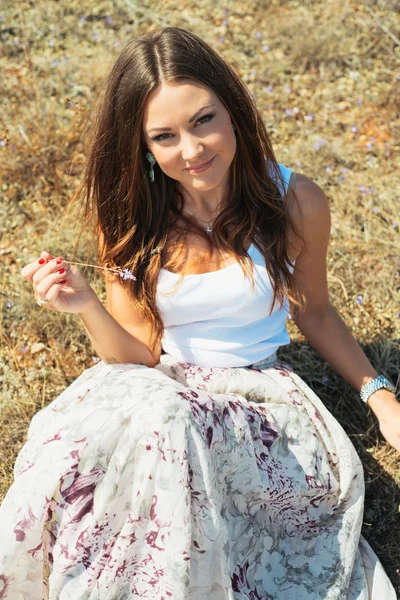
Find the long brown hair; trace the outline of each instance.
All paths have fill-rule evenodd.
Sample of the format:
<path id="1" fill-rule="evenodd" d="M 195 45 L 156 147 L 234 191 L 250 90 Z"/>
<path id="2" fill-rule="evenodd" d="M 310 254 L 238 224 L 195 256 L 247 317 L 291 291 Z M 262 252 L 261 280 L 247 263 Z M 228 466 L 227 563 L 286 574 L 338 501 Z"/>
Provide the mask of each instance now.
<path id="1" fill-rule="evenodd" d="M 277 298 L 282 306 L 286 295 L 293 307 L 304 306 L 304 299 L 297 288 L 288 264 L 289 227 L 301 238 L 288 209 L 288 196 L 268 134 L 251 94 L 231 65 L 203 40 L 187 30 L 177 27 L 166 27 L 132 39 L 121 52 L 108 75 L 95 115 L 93 131 L 83 183 L 79 191 L 84 190 L 84 228 L 92 224 L 99 241 L 99 265 L 127 267 L 138 279 L 120 279 L 143 316 L 151 325 L 152 337 L 150 343 L 153 352 L 161 341 L 164 329 L 162 319 L 156 304 L 157 283 L 160 270 L 165 264 L 168 235 L 172 230 L 185 237 L 190 230 L 206 240 L 211 254 L 213 248 L 229 250 L 236 256 L 243 271 L 253 278 L 252 263 L 243 241 L 248 235 L 263 255 L 273 288 L 272 312 Z M 155 181 L 151 182 L 148 175 L 149 167 L 142 130 L 145 107 L 149 94 L 162 83 L 178 84 L 181 79 L 190 79 L 206 85 L 214 91 L 230 114 L 232 123 L 236 126 L 237 150 L 231 166 L 229 189 L 229 201 L 213 222 L 213 240 L 202 228 L 182 214 L 183 198 L 177 187 L 177 182 L 164 174 L 158 166 L 154 165 Z"/>

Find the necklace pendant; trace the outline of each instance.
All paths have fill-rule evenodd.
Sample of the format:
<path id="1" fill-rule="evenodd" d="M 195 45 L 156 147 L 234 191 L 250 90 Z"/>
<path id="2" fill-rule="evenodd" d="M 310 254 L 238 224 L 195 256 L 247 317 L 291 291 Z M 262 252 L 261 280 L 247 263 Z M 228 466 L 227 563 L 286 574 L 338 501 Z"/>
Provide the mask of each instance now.
<path id="1" fill-rule="evenodd" d="M 206 231 L 207 233 L 211 233 L 212 232 L 212 228 L 208 225 Z"/>

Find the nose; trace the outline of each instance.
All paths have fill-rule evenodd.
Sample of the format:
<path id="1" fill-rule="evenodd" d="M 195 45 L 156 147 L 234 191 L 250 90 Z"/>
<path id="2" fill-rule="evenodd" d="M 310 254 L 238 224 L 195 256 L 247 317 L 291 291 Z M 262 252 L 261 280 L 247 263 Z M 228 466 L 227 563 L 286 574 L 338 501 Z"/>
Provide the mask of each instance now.
<path id="1" fill-rule="evenodd" d="M 200 141 L 197 136 L 188 134 L 186 135 L 182 135 L 181 142 L 181 153 L 183 161 L 190 164 L 197 163 L 201 162 L 201 157 L 204 156 L 204 146 Z"/>

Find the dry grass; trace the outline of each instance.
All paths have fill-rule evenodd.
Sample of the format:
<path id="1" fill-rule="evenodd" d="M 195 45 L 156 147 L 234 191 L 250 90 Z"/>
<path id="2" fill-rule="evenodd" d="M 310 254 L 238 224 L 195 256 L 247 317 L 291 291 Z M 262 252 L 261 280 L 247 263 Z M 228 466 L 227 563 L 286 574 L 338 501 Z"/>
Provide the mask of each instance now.
<path id="1" fill-rule="evenodd" d="M 39 310 L 32 298 L 32 289 L 19 275 L 22 266 L 38 257 L 42 249 L 69 257 L 74 247 L 74 220 L 60 229 L 61 210 L 78 185 L 85 157 L 84 127 L 103 77 L 124 43 L 133 36 L 165 24 L 186 27 L 205 39 L 229 59 L 255 96 L 271 136 L 279 161 L 310 177 L 322 187 L 331 201 L 332 231 L 328 262 L 331 298 L 376 369 L 395 381 L 400 370 L 399 257 L 400 253 L 399 216 L 400 118 L 398 102 L 400 95 L 400 40 L 398 2 L 381 0 L 316 2 L 276 0 L 220 6 L 210 2 L 163 1 L 144 2 L 139 9 L 132 0 L 98 1 L 59 3 L 42 0 L 31 3 L 23 1 L 3 7 L 0 33 L 5 50 L 0 65 L 5 76 L 1 90 L 0 145 L 3 184 L 0 210 L 1 318 L 0 380 L 1 386 L 0 493 L 3 497 L 11 482 L 13 465 L 33 414 L 47 404 L 93 362 L 93 353 L 79 318 Z M 366 410 L 355 390 L 340 378 L 289 322 L 292 343 L 281 355 L 292 362 L 300 376 L 315 390 L 349 434 L 362 460 L 366 479 L 366 498 L 363 531 L 400 593 L 399 500 L 399 454 L 383 441 L 374 416 Z M 92 272 L 87 274 L 100 297 L 105 300 L 102 279 Z M 77 260 L 86 260 L 89 241 L 84 239 Z M 44 345 L 42 351 L 32 354 L 32 345 L 39 341 Z"/>

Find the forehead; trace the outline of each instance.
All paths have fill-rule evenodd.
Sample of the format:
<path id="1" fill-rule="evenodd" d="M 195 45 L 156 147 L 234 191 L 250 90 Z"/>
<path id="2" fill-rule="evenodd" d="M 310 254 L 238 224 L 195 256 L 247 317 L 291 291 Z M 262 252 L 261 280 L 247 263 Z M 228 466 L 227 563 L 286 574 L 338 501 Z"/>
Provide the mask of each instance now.
<path id="1" fill-rule="evenodd" d="M 152 91 L 147 100 L 143 120 L 143 125 L 146 130 L 152 127 L 160 127 L 168 125 L 167 120 L 174 116 L 178 118 L 187 119 L 198 109 L 207 104 L 212 103 L 218 104 L 218 98 L 211 88 L 202 83 L 189 80 L 184 80 L 178 84 L 162 84 Z"/>

